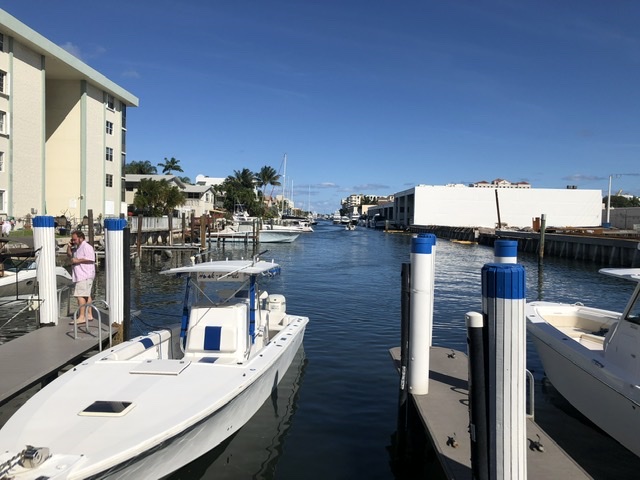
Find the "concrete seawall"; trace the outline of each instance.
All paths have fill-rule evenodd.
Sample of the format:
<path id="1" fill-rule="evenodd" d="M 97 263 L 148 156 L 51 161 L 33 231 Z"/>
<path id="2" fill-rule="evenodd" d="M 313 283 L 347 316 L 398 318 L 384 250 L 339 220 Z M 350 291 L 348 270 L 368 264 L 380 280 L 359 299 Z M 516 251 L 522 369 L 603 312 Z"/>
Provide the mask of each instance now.
<path id="1" fill-rule="evenodd" d="M 601 229 L 595 229 L 594 233 L 587 232 L 578 234 L 556 233 L 545 233 L 544 256 L 587 261 L 605 266 L 630 268 L 635 267 L 640 267 L 640 237 L 636 235 L 621 236 L 619 231 L 608 232 Z M 413 233 L 432 233 L 440 238 L 469 241 L 492 247 L 496 239 L 508 239 L 518 241 L 518 251 L 529 253 L 539 253 L 541 235 L 537 232 L 527 232 L 466 227 L 420 226 L 413 226 L 408 230 Z"/>

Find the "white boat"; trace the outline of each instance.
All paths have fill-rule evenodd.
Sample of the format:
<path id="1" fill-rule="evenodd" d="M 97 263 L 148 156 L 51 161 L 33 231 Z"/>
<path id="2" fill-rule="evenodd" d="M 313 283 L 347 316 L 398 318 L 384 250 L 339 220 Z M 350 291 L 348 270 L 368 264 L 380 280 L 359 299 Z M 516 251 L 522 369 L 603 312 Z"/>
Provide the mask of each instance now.
<path id="1" fill-rule="evenodd" d="M 253 226 L 245 224 L 234 224 L 220 231 L 208 233 L 208 238 L 216 240 L 224 240 L 225 242 L 246 243 L 252 240 L 254 233 Z M 286 228 L 284 227 L 273 229 L 266 225 L 259 229 L 259 243 L 290 243 L 296 240 L 303 232 L 299 229 Z"/>
<path id="2" fill-rule="evenodd" d="M 18 269 L 12 268 L 1 271 L 0 278 L 0 301 L 19 300 L 30 299 L 38 294 L 37 281 L 37 272 L 36 263 L 32 262 L 27 268 Z M 71 286 L 73 282 L 71 276 L 64 267 L 59 266 L 55 268 L 57 287 L 58 289 Z"/>
<path id="3" fill-rule="evenodd" d="M 556 389 L 578 410 L 599 427 L 636 455 L 640 456 L 640 268 L 625 269 L 601 269 L 601 273 L 636 282 L 636 287 L 629 302 L 621 313 L 573 304 L 554 303 L 541 301 L 528 303 L 525 308 L 528 332 L 533 340 L 548 378 Z"/>
<path id="4" fill-rule="evenodd" d="M 356 225 L 352 223 L 350 223 L 345 226 L 345 230 L 350 231 L 352 231 L 356 229 Z"/>
<path id="5" fill-rule="evenodd" d="M 156 479 L 167 475 L 210 451 L 241 428 L 269 397 L 287 371 L 302 343 L 308 318 L 286 314 L 285 297 L 258 291 L 257 278 L 278 274 L 281 268 L 275 263 L 256 260 L 216 261 L 171 269 L 161 273 L 188 276 L 187 289 L 181 329 L 155 331 L 113 347 L 90 358 L 64 374 L 37 393 L 11 417 L 0 431 L 0 478 L 65 480 L 91 478 Z M 218 290 L 217 297 L 207 290 L 213 282 L 230 290 Z"/>

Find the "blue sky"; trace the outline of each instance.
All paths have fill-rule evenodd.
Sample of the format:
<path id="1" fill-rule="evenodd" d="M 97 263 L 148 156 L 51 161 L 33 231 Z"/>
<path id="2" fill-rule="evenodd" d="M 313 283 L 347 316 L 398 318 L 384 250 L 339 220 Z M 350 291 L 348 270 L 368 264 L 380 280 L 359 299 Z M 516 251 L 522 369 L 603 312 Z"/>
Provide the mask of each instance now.
<path id="1" fill-rule="evenodd" d="M 159 163 L 166 157 L 177 157 L 192 180 L 198 173 L 221 178 L 245 167 L 257 172 L 265 164 L 280 170 L 283 156 L 287 154 L 287 184 L 293 181 L 294 201 L 321 213 L 339 209 L 340 199 L 354 193 L 386 195 L 421 184 L 467 183 L 498 178 L 530 182 L 534 188 L 577 188 L 607 190 L 609 174 L 630 174 L 613 177 L 612 190 L 640 196 L 640 2 L 588 0 L 487 1 L 379 0 L 112 0 L 106 3 L 74 0 L 0 0 L 0 7 L 140 98 L 140 107 L 128 110 L 128 159 Z"/>

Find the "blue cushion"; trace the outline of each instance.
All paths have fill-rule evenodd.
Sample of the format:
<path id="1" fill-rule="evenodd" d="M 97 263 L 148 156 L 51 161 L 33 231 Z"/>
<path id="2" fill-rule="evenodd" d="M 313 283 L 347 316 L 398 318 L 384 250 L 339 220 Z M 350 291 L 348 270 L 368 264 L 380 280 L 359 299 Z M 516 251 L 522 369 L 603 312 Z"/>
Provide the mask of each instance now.
<path id="1" fill-rule="evenodd" d="M 201 363 L 214 363 L 217 361 L 218 357 L 204 357 L 198 360 Z"/>
<path id="2" fill-rule="evenodd" d="M 222 327 L 218 326 L 205 326 L 204 343 L 204 350 L 215 351 L 219 351 L 221 342 L 221 331 Z"/>
<path id="3" fill-rule="evenodd" d="M 142 343 L 145 349 L 147 349 L 153 346 L 153 340 L 150 338 L 146 337 L 139 340 L 139 343 Z"/>

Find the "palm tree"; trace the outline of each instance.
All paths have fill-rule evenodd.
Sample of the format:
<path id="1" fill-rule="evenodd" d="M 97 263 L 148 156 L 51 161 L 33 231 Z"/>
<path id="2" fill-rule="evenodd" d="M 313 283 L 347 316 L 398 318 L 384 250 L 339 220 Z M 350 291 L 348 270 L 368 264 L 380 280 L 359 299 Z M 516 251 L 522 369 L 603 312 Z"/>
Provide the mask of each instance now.
<path id="1" fill-rule="evenodd" d="M 234 175 L 226 178 L 237 186 L 242 188 L 253 189 L 255 185 L 255 175 L 249 168 L 244 168 L 240 171 L 234 169 Z"/>
<path id="2" fill-rule="evenodd" d="M 231 212 L 235 211 L 236 205 L 243 205 L 250 215 L 255 216 L 261 215 L 261 205 L 256 201 L 255 184 L 255 174 L 250 170 L 246 168 L 240 170 L 235 170 L 233 175 L 227 177 L 221 186 L 225 193 L 224 205 L 227 210 Z"/>
<path id="3" fill-rule="evenodd" d="M 162 167 L 162 174 L 169 174 L 174 171 L 179 172 L 183 172 L 183 168 L 179 165 L 180 161 L 174 157 L 169 158 L 168 160 L 165 156 L 164 163 L 159 163 L 158 166 Z"/>
<path id="4" fill-rule="evenodd" d="M 125 174 L 140 174 L 145 175 L 152 174 L 156 174 L 157 170 L 156 166 L 152 165 L 149 160 L 131 161 L 125 165 Z"/>
<path id="5" fill-rule="evenodd" d="M 255 182 L 257 187 L 261 188 L 263 199 L 266 187 L 270 185 L 274 187 L 281 186 L 280 179 L 281 177 L 272 166 L 263 166 L 259 172 L 255 174 Z"/>

